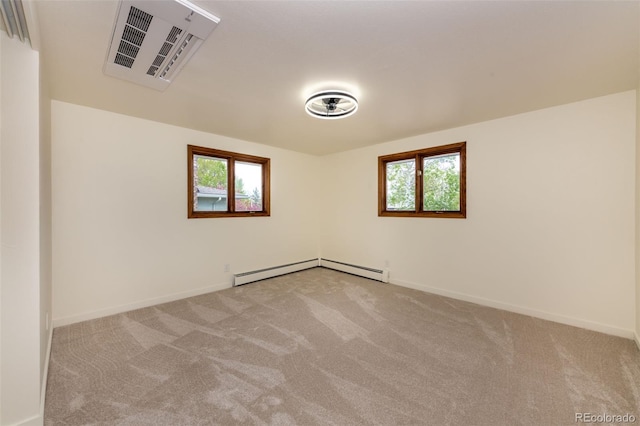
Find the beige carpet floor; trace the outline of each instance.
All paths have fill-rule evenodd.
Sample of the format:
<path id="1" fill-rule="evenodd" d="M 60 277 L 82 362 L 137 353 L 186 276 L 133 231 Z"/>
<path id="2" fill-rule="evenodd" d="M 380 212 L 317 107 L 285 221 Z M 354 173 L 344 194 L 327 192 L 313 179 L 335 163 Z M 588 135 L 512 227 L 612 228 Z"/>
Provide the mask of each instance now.
<path id="1" fill-rule="evenodd" d="M 576 413 L 634 415 L 640 424 L 640 350 L 628 340 L 356 277 L 320 267 L 256 283 L 55 329 L 46 396 L 45 425 L 342 425 L 574 425 Z"/>

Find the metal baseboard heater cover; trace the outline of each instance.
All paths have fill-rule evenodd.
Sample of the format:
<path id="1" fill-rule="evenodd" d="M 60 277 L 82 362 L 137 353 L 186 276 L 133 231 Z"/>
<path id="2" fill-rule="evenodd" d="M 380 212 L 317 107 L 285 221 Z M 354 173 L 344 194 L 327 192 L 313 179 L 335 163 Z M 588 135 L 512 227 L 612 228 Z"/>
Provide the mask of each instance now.
<path id="1" fill-rule="evenodd" d="M 271 267 L 258 270 L 235 274 L 233 286 L 237 286 L 274 277 L 311 268 L 318 267 L 319 263 L 318 259 L 311 259 L 305 261 L 297 262 L 289 264 Z"/>
<path id="2" fill-rule="evenodd" d="M 326 259 L 320 258 L 320 266 L 340 271 L 351 274 L 360 276 L 387 283 L 389 282 L 389 271 L 372 268 Z"/>
<path id="3" fill-rule="evenodd" d="M 286 274 L 316 267 L 323 267 L 387 283 L 389 282 L 389 273 L 388 271 L 340 262 L 326 259 L 318 258 L 267 268 L 235 274 L 234 279 L 233 286 L 238 286 Z"/>

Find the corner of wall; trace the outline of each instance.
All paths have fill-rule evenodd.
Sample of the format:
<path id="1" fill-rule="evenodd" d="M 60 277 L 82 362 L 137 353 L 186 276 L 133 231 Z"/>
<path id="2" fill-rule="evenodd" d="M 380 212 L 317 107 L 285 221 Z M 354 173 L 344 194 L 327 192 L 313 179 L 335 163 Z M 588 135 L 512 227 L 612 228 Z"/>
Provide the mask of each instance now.
<path id="1" fill-rule="evenodd" d="M 640 349 L 640 341 L 639 337 L 640 333 L 640 73 L 638 76 L 638 87 L 636 90 L 636 158 L 635 165 L 636 169 L 635 190 L 635 242 L 635 319 L 635 341 Z M 640 48 L 639 50 L 639 58 L 640 56 Z"/>
<path id="2" fill-rule="evenodd" d="M 640 74 L 639 72 L 636 93 L 636 157 L 635 168 L 636 166 L 635 193 L 636 197 L 635 202 L 635 216 L 636 220 L 635 225 L 635 289 L 635 312 L 636 316 L 635 329 L 635 342 L 640 350 L 640 260 Z M 639 7 L 637 19 L 640 23 L 640 9 Z M 640 59 L 640 45 L 637 53 L 639 61 Z M 640 37 L 640 26 L 638 31 Z"/>
<path id="3" fill-rule="evenodd" d="M 51 101 L 46 73 L 43 67 L 43 61 L 40 61 L 39 88 L 39 107 L 40 117 L 39 124 L 40 128 L 39 139 L 39 196 L 40 206 L 39 215 L 40 287 L 40 358 L 41 386 L 44 390 L 46 386 L 46 375 L 48 360 L 48 347 L 52 330 L 52 205 L 51 168 Z"/>
<path id="4" fill-rule="evenodd" d="M 27 45 L 0 32 L 2 78 L 0 82 L 2 93 L 0 104 L 3 125 L 1 131 L 2 156 L 0 163 L 2 176 L 0 196 L 2 244 L 3 249 L 0 255 L 2 274 L 0 285 L 2 294 L 2 328 L 0 328 L 2 381 L 1 408 L 0 422 L 7 424 L 42 424 L 40 413 L 41 378 L 40 345 L 45 338 L 39 325 L 40 315 L 39 265 L 40 259 L 40 180 L 40 167 L 21 167 L 29 162 L 39 163 L 39 100 L 39 54 Z M 20 182 L 20 190 L 16 191 L 10 182 Z"/>
<path id="5" fill-rule="evenodd" d="M 41 387 L 40 406 L 40 417 L 44 420 L 44 414 L 46 393 L 48 373 L 48 370 L 51 352 L 53 331 L 53 326 L 50 326 L 48 334 L 47 341 L 44 366 L 42 377 Z"/>
<path id="6" fill-rule="evenodd" d="M 2 272 L 1 268 L 2 262 L 2 255 L 1 250 L 2 244 L 2 234 L 1 230 L 2 216 L 1 202 L 0 205 L 0 384 L 3 382 L 2 365 L 2 356 L 3 352 L 2 335 L 2 290 L 3 286 L 2 279 Z M 2 127 L 2 95 L 1 86 L 2 76 L 1 72 L 2 68 L 2 43 L 0 38 L 0 130 Z M 2 386 L 0 385 L 0 413 L 2 410 Z M 0 151 L 1 153 L 2 141 L 2 137 L 0 132 Z M 2 185 L 1 176 L 1 169 L 0 172 L 0 189 Z M 0 158 L 0 166 L 2 163 L 1 156 Z M 0 417 L 0 423 L 1 421 L 1 415 Z"/>

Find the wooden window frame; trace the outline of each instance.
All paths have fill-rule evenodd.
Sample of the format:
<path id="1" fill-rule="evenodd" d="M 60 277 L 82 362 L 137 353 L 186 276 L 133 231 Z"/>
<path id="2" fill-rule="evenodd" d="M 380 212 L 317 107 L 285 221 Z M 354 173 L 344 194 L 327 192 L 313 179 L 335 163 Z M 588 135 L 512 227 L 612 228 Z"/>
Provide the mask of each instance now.
<path id="1" fill-rule="evenodd" d="M 452 144 L 405 152 L 381 156 L 378 157 L 378 216 L 395 217 L 426 217 L 449 218 L 466 218 L 466 141 Z M 460 211 L 423 211 L 423 181 L 422 177 L 423 161 L 426 158 L 454 153 L 460 154 Z M 387 203 L 386 172 L 388 163 L 410 159 L 414 159 L 416 167 L 415 192 L 416 196 L 415 203 L 415 211 L 386 210 Z"/>
<path id="2" fill-rule="evenodd" d="M 270 159 L 267 158 L 191 145 L 187 145 L 188 172 L 187 187 L 188 218 L 206 218 L 270 216 Z M 194 170 L 193 163 L 195 155 L 212 157 L 227 160 L 227 211 L 198 211 L 194 210 L 194 178 L 193 174 Z M 262 167 L 262 211 L 235 211 L 235 161 L 260 164 Z"/>

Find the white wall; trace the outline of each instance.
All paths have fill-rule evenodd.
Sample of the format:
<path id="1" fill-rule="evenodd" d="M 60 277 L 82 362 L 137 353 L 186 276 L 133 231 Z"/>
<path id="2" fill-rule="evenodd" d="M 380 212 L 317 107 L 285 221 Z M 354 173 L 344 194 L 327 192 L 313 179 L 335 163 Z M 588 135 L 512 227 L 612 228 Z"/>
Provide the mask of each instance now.
<path id="1" fill-rule="evenodd" d="M 39 215 L 40 225 L 40 315 L 39 323 L 40 327 L 40 373 L 42 390 L 45 391 L 48 357 L 48 351 L 51 341 L 53 328 L 51 323 L 52 301 L 52 286 L 51 217 L 51 117 L 51 101 L 46 80 L 41 77 L 47 75 L 41 67 L 40 72 L 40 143 L 39 147 L 40 165 L 39 195 L 40 209 Z"/>
<path id="2" fill-rule="evenodd" d="M 635 328 L 635 341 L 640 349 L 640 72 L 638 78 L 638 87 L 636 91 L 636 99 L 637 101 L 636 108 L 636 178 L 635 182 L 636 188 L 636 244 L 635 248 L 636 252 L 636 277 L 635 300 L 636 319 Z M 640 62 L 640 49 L 638 50 L 639 56 L 638 58 Z M 639 12 L 638 18 L 640 22 L 640 10 Z"/>
<path id="3" fill-rule="evenodd" d="M 323 257 L 374 267 L 389 265 L 392 282 L 631 338 L 635 326 L 635 92 L 627 92 L 318 158 L 278 149 L 55 101 L 52 106 L 54 318 L 59 325 L 231 285 L 231 274 L 223 272 L 226 262 L 237 272 L 316 257 L 319 249 Z M 468 219 L 382 218 L 377 216 L 377 155 L 467 140 L 468 144 Z M 272 158 L 272 218 L 186 219 L 186 144 L 197 144 Z M 341 209 L 321 209 L 330 205 Z"/>
<path id="4" fill-rule="evenodd" d="M 39 245 L 40 241 L 39 206 L 40 195 L 39 190 L 39 58 L 38 53 L 16 40 L 9 39 L 5 33 L 0 32 L 0 203 L 0 378 L 0 425 L 40 421 L 40 372 L 42 364 L 40 358 L 40 302 Z"/>
<path id="5" fill-rule="evenodd" d="M 636 277 L 635 300 L 636 319 L 635 328 L 635 340 L 640 350 L 640 75 L 639 77 L 639 86 L 636 92 L 636 99 L 637 101 L 636 110 L 636 178 L 635 182 L 636 188 L 636 234 L 636 244 L 635 248 L 636 252 Z"/>
<path id="6" fill-rule="evenodd" d="M 634 289 L 635 157 L 635 91 L 618 94 L 378 145 L 325 157 L 322 168 L 333 172 L 325 177 L 324 204 L 341 208 L 323 211 L 321 257 L 381 268 L 388 262 L 392 282 L 399 284 L 629 337 L 635 327 Z M 468 219 L 396 218 L 377 216 L 377 156 L 451 143 L 467 141 Z"/>
<path id="7" fill-rule="evenodd" d="M 53 278 L 53 311 L 55 326 L 174 298 L 231 286 L 232 273 L 318 257 L 317 232 L 319 197 L 318 158 L 289 151 L 65 103 L 52 101 Z M 271 217 L 245 218 L 187 219 L 187 143 L 271 158 Z M 224 264 L 231 264 L 231 273 L 224 273 Z"/>

